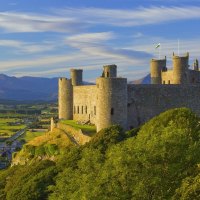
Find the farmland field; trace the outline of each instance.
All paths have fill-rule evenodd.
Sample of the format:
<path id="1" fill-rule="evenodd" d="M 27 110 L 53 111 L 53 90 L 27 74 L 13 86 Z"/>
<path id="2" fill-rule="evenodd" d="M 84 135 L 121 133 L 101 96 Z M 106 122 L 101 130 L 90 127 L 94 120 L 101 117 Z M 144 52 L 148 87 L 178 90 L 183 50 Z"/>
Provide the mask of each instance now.
<path id="1" fill-rule="evenodd" d="M 19 118 L 11 118 L 5 114 L 4 115 L 4 119 L 3 116 L 1 116 L 0 121 L 0 139 L 3 140 L 9 137 L 10 137 L 18 131 L 24 128 L 25 128 L 25 124 L 24 124 L 23 120 L 22 120 Z"/>

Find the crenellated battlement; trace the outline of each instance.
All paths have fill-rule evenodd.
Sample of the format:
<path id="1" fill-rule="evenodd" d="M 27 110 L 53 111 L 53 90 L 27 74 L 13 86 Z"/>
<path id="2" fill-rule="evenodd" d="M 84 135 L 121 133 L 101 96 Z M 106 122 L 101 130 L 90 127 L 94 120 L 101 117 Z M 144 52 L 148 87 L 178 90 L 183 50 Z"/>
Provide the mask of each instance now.
<path id="1" fill-rule="evenodd" d="M 200 73 L 199 69 L 198 60 L 196 59 L 193 66 L 193 69 L 189 69 L 189 53 L 187 53 L 183 56 L 178 56 L 173 53 L 172 59 L 173 67 L 171 70 L 168 70 L 166 66 L 166 57 L 162 60 L 152 59 L 151 62 L 151 83 L 154 84 L 200 84 Z"/>

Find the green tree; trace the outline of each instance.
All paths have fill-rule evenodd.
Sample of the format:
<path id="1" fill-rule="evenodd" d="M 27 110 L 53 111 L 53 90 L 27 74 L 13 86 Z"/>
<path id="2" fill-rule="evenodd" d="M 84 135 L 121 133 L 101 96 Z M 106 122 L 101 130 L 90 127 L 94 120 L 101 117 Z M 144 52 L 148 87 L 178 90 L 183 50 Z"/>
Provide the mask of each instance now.
<path id="1" fill-rule="evenodd" d="M 197 173 L 195 172 L 196 175 L 191 176 L 184 179 L 183 180 L 181 185 L 180 188 L 177 189 L 175 195 L 173 196 L 173 200 L 199 200 L 200 198 L 200 168 L 198 168 L 198 172 Z"/>

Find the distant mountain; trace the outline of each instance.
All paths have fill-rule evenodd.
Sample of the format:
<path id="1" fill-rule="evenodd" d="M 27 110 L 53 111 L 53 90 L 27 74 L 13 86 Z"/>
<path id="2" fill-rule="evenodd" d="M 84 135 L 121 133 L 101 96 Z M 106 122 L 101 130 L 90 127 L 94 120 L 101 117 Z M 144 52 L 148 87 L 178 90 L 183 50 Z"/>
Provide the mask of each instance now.
<path id="1" fill-rule="evenodd" d="M 58 82 L 57 78 L 48 78 L 28 77 L 24 77 L 18 78 L 14 77 L 10 77 L 6 75 L 2 74 L 0 74 L 0 99 L 12 100 L 21 101 L 39 101 L 37 100 L 44 101 L 53 101 L 57 99 L 57 94 L 58 86 L 57 82 Z"/>
<path id="2" fill-rule="evenodd" d="M 133 84 L 150 84 L 151 82 L 150 74 L 149 74 L 144 77 L 140 79 L 131 81 L 128 83 Z"/>
<path id="3" fill-rule="evenodd" d="M 0 74 L 0 102 L 7 100 L 10 101 L 32 101 L 30 102 L 39 101 L 56 101 L 57 97 L 58 85 L 58 78 L 48 78 L 28 77 L 29 76 L 18 78 L 13 76 L 13 77 L 8 76 L 3 74 Z M 129 83 L 134 84 L 150 84 L 150 74 L 149 74 L 143 78 L 129 82 Z M 84 82 L 85 86 L 92 83 Z"/>
<path id="4" fill-rule="evenodd" d="M 13 76 L 13 77 L 8 76 L 3 74 L 0 74 L 0 103 L 16 103 L 12 101 L 18 101 L 27 103 L 30 102 L 57 101 L 58 85 L 58 78 L 48 78 L 28 77 L 29 76 L 18 78 Z M 84 82 L 84 86 L 85 85 L 93 84 L 94 83 Z"/>

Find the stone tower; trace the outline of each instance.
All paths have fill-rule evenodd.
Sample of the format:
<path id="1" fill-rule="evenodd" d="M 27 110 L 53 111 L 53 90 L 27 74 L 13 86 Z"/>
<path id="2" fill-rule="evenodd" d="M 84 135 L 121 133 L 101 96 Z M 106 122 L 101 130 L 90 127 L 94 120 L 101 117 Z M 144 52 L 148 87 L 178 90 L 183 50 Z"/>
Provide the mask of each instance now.
<path id="1" fill-rule="evenodd" d="M 74 86 L 78 86 L 83 84 L 82 78 L 82 74 L 83 70 L 81 69 L 71 69 L 70 72 L 71 79 L 72 81 L 72 85 Z"/>
<path id="2" fill-rule="evenodd" d="M 151 84 L 161 84 L 162 82 L 161 72 L 166 70 L 166 56 L 165 59 L 152 59 L 151 62 L 150 67 L 151 65 Z"/>
<path id="3" fill-rule="evenodd" d="M 117 124 L 121 125 L 124 129 L 127 129 L 127 79 L 125 78 L 109 77 L 101 77 L 96 80 L 97 88 L 97 122 L 96 124 L 97 128 L 97 132 L 104 128 L 106 128 L 110 126 L 110 125 Z M 110 70 L 111 71 L 112 70 L 112 66 Z M 111 72 L 109 75 L 111 76 Z"/>
<path id="4" fill-rule="evenodd" d="M 174 84 L 187 84 L 188 82 L 188 69 L 189 53 L 188 53 L 184 56 L 181 57 L 179 56 L 174 55 L 174 52 L 173 55 L 173 72 Z"/>
<path id="5" fill-rule="evenodd" d="M 199 63 L 197 59 L 194 61 L 193 69 L 196 71 L 199 71 Z"/>
<path id="6" fill-rule="evenodd" d="M 71 81 L 71 80 L 64 78 L 59 78 L 58 89 L 59 89 L 58 94 L 58 103 L 59 119 L 64 119 L 68 120 L 73 119 L 73 87 Z"/>
<path id="7" fill-rule="evenodd" d="M 107 66 L 103 66 L 103 76 L 101 77 L 117 77 L 117 66 L 115 65 L 105 65 Z"/>

